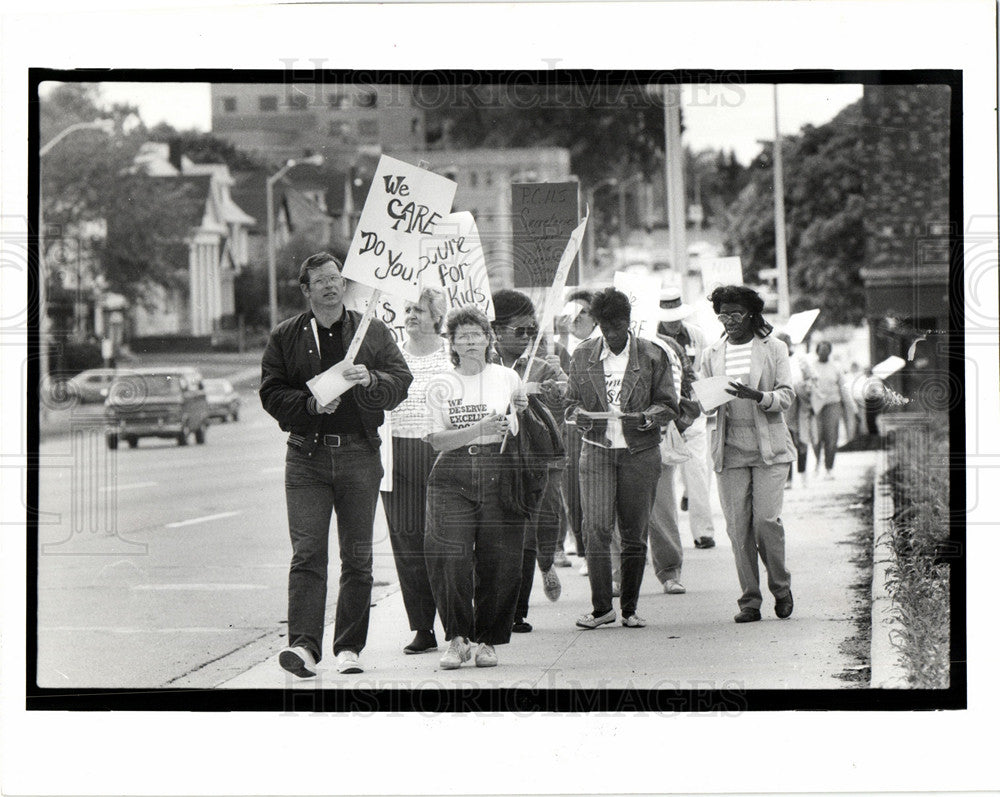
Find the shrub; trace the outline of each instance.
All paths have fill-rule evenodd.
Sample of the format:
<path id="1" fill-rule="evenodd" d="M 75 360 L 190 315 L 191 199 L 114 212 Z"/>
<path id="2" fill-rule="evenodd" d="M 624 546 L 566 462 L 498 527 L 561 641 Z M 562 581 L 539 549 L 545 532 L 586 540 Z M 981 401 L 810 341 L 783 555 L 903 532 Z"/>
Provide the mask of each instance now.
<path id="1" fill-rule="evenodd" d="M 900 622 L 901 630 L 893 635 L 892 643 L 900 652 L 911 685 L 917 688 L 946 688 L 949 683 L 950 655 L 950 567 L 947 556 L 950 527 L 948 418 L 931 416 L 920 434 L 913 435 L 913 430 L 897 431 L 892 441 L 891 464 L 884 477 L 892 491 L 895 510 L 890 525 L 892 560 L 887 570 L 887 584 L 892 600 L 892 612 Z"/>

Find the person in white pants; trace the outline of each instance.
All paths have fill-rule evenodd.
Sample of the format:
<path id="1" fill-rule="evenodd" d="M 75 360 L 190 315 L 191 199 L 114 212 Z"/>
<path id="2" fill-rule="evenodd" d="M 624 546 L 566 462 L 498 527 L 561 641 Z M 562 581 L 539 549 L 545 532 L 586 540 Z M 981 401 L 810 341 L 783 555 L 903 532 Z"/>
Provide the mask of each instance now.
<path id="1" fill-rule="evenodd" d="M 709 499 L 709 474 L 706 418 L 702 414 L 682 434 L 692 457 L 678 467 L 685 490 L 691 532 L 696 547 L 706 549 L 715 547 L 715 536 Z M 702 353 L 706 345 L 704 334 L 700 327 L 687 320 L 695 311 L 693 307 L 682 302 L 680 288 L 663 288 L 660 298 L 660 322 L 657 329 L 657 335 L 671 338 L 682 346 L 692 362 L 695 373 L 700 372 Z"/>

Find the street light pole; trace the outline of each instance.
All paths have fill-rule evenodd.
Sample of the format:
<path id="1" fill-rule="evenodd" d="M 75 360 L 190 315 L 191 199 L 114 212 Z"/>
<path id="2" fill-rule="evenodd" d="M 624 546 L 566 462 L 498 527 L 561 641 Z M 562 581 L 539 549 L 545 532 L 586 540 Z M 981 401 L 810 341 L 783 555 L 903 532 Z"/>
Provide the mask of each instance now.
<path id="1" fill-rule="evenodd" d="M 665 136 L 665 154 L 666 207 L 670 234 L 672 267 L 679 276 L 683 284 L 686 277 L 687 267 L 686 220 L 683 165 L 684 161 L 680 125 L 681 90 L 678 85 L 664 84 L 663 89 Z"/>
<path id="2" fill-rule="evenodd" d="M 39 149 L 38 216 L 38 275 L 39 315 L 39 365 L 40 395 L 49 372 L 49 324 L 47 302 L 47 279 L 45 261 L 43 181 L 41 171 L 41 161 L 57 144 L 73 132 L 89 129 L 98 130 L 109 136 L 113 131 L 114 123 L 109 119 L 99 119 L 88 122 L 79 122 L 66 127 Z M 45 403 L 43 399 L 42 404 L 43 413 L 45 410 Z"/>
<path id="3" fill-rule="evenodd" d="M 778 87 L 776 83 L 773 88 L 774 124 L 775 131 L 774 148 L 774 187 L 775 243 L 777 272 L 778 314 L 781 319 L 787 319 L 790 314 L 790 306 L 786 243 L 782 150 L 778 111 Z"/>
<path id="4" fill-rule="evenodd" d="M 283 167 L 275 174 L 267 178 L 266 183 L 267 239 L 268 270 L 269 306 L 270 325 L 272 329 L 277 326 L 278 318 L 276 254 L 274 244 L 274 228 L 273 187 L 292 168 L 301 163 L 306 163 L 319 166 L 323 163 L 324 159 L 322 155 L 315 155 L 302 159 L 289 159 Z"/>

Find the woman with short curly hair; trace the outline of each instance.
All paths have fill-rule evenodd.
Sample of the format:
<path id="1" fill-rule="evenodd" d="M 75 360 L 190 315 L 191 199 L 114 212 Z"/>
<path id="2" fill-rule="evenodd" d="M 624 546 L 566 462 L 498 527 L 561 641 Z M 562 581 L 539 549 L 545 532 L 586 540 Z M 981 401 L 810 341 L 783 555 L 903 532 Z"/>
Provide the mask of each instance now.
<path id="1" fill-rule="evenodd" d="M 742 594 L 738 600 L 739 612 L 734 618 L 737 623 L 759 621 L 762 599 L 759 580 L 758 555 L 767 570 L 769 588 L 775 599 L 775 614 L 780 618 L 791 616 L 793 605 L 789 573 L 786 567 L 784 530 L 780 517 L 788 466 L 798 456 L 783 415 L 794 400 L 787 346 L 771 334 L 772 327 L 763 317 L 764 302 L 758 293 L 750 288 L 735 285 L 716 288 L 709 298 L 726 334 L 704 350 L 701 370 L 704 377 L 723 376 L 730 380 L 727 392 L 735 399 L 707 412 L 719 418 L 712 436 L 712 458 Z"/>

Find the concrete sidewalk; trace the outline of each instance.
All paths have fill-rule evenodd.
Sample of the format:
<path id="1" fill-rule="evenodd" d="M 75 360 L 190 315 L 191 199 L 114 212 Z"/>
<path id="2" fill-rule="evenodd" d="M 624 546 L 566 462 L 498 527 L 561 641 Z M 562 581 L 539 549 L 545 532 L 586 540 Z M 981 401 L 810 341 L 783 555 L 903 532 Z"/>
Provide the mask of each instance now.
<path id="1" fill-rule="evenodd" d="M 475 686 L 484 688 L 825 689 L 851 686 L 837 676 L 859 664 L 841 651 L 841 643 L 854 633 L 851 587 L 860 574 L 848 542 L 863 523 L 851 509 L 872 486 L 866 479 L 877 459 L 874 451 L 838 455 L 835 481 L 811 480 L 810 486 L 786 491 L 784 517 L 787 539 L 787 560 L 792 574 L 796 608 L 791 619 L 779 620 L 773 615 L 773 599 L 765 595 L 762 622 L 740 625 L 733 623 L 738 593 L 735 567 L 715 494 L 717 547 L 709 550 L 693 549 L 684 512 L 681 516 L 682 535 L 687 547 L 682 580 L 689 592 L 678 596 L 663 594 L 650 565 L 646 569 L 638 611 L 649 623 L 645 629 L 626 629 L 618 623 L 588 632 L 574 627 L 576 618 L 590 610 L 588 579 L 579 575 L 577 568 L 556 568 L 564 588 L 559 602 L 549 603 L 542 593 L 540 576 L 536 574 L 529 619 L 535 629 L 529 634 L 515 634 L 509 644 L 497 648 L 500 666 L 478 670 L 471 662 L 454 671 L 441 671 L 437 662 L 444 650 L 443 633 L 438 625 L 439 653 L 405 656 L 401 649 L 411 638 L 400 594 L 390 567 L 375 567 L 391 585 L 376 590 L 377 604 L 372 610 L 368 644 L 361 657 L 365 673 L 346 677 L 336 673 L 330 648 L 333 628 L 328 626 L 318 678 L 299 680 L 280 669 L 276 653 L 251 667 L 246 660 L 253 655 L 246 650 L 243 663 L 219 661 L 182 686 L 285 689 L 360 688 L 448 689 Z M 387 542 L 377 545 L 376 562 L 386 564 Z"/>

